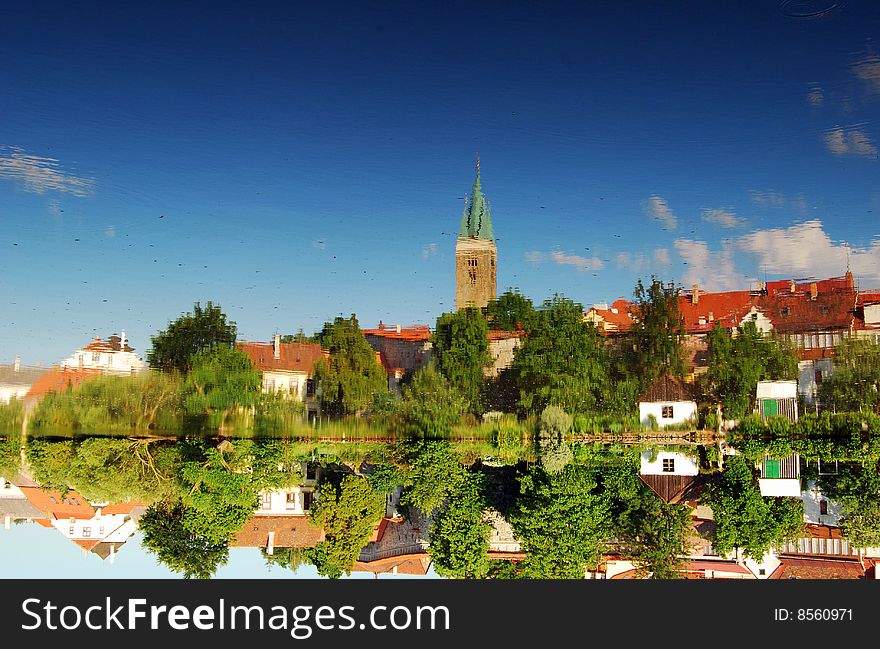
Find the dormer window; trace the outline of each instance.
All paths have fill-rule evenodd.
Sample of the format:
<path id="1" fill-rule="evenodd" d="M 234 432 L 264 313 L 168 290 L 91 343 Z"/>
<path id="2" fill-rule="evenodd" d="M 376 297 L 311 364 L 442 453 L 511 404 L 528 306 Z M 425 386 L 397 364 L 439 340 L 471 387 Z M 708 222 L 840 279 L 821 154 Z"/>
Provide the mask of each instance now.
<path id="1" fill-rule="evenodd" d="M 790 311 L 788 307 L 782 307 L 780 310 L 780 315 L 784 317 L 784 316 L 788 316 Z"/>

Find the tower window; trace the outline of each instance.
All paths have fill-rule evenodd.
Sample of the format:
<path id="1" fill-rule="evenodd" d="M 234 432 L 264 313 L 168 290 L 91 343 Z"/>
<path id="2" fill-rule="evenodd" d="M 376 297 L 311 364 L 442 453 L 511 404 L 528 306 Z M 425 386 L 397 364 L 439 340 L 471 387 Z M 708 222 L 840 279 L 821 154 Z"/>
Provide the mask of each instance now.
<path id="1" fill-rule="evenodd" d="M 476 269 L 472 268 L 470 268 L 468 272 L 469 283 L 472 285 L 476 285 L 477 281 L 477 274 Z"/>

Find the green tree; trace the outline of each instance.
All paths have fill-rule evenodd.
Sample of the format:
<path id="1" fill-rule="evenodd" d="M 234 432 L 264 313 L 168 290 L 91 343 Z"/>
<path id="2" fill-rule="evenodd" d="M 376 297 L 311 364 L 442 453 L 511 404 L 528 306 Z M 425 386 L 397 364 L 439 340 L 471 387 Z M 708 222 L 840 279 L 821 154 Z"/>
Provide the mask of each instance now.
<path id="1" fill-rule="evenodd" d="M 21 444 L 21 435 L 11 435 L 7 437 L 0 437 L 0 477 L 9 480 L 13 480 L 18 473 L 20 468 Z"/>
<path id="2" fill-rule="evenodd" d="M 842 515 L 840 525 L 843 536 L 857 548 L 880 547 L 880 468 L 875 459 L 864 464 L 848 463 L 840 466 L 837 475 L 820 476 L 820 486 L 822 491 L 840 507 Z"/>
<path id="3" fill-rule="evenodd" d="M 150 506 L 139 521 L 138 526 L 143 535 L 142 545 L 150 552 L 156 555 L 157 559 L 173 571 L 187 578 L 209 579 L 214 575 L 217 569 L 227 563 L 229 554 L 227 542 L 194 534 L 186 524 L 186 508 L 178 501 L 175 505 L 162 502 Z"/>
<path id="4" fill-rule="evenodd" d="M 193 312 L 182 315 L 176 320 L 170 323 L 166 329 L 152 338 L 152 347 L 147 354 L 147 361 L 150 367 L 167 371 L 175 370 L 185 373 L 190 369 L 191 357 L 199 352 L 212 349 L 219 346 L 233 347 L 237 334 L 236 323 L 229 321 L 219 306 L 209 300 L 203 309 L 198 301 L 194 306 Z"/>
<path id="5" fill-rule="evenodd" d="M 410 382 L 402 387 L 402 397 L 399 407 L 399 412 L 406 432 L 430 436 L 435 436 L 449 433 L 454 425 L 458 424 L 467 409 L 467 402 L 449 383 L 443 375 L 439 373 L 432 362 L 415 373 Z"/>
<path id="6" fill-rule="evenodd" d="M 343 573 L 349 574 L 361 551 L 367 543 L 376 524 L 383 516 L 385 505 L 385 497 L 373 489 L 367 479 L 359 476 L 346 475 L 337 486 L 328 480 L 321 485 L 316 503 L 311 510 L 311 519 L 314 525 L 324 528 L 325 540 L 309 551 L 309 557 L 320 575 L 338 579 Z"/>
<path id="7" fill-rule="evenodd" d="M 482 408 L 487 381 L 484 372 L 491 362 L 488 339 L 488 323 L 479 309 L 468 308 L 452 313 L 442 314 L 437 320 L 432 340 L 432 354 L 438 370 L 465 399 L 471 412 L 479 412 Z"/>
<path id="8" fill-rule="evenodd" d="M 360 329 L 356 316 L 353 314 L 347 319 L 338 316 L 333 323 L 326 323 L 319 337 L 322 348 L 329 351 L 329 359 L 327 363 L 319 363 L 316 368 L 315 377 L 322 388 L 322 407 L 332 416 L 358 415 L 364 412 L 372 404 L 376 394 L 387 391 L 387 375 L 377 360 L 376 353 L 369 345 Z"/>
<path id="9" fill-rule="evenodd" d="M 609 535 L 608 521 L 610 512 L 607 501 L 598 490 L 595 474 L 590 468 L 572 464 L 557 474 L 549 474 L 541 468 L 534 467 L 520 477 L 520 493 L 510 516 L 510 522 L 527 556 L 521 567 L 529 577 L 583 579 L 586 570 L 596 567 L 600 561 Z"/>
<path id="10" fill-rule="evenodd" d="M 485 502 L 481 477 L 477 474 L 469 474 L 457 489 L 451 492 L 445 505 L 437 515 L 431 529 L 429 551 L 436 573 L 442 577 L 472 579 L 485 577 L 489 571 L 488 544 L 491 527 L 484 514 Z"/>
<path id="11" fill-rule="evenodd" d="M 460 487 L 466 479 L 467 471 L 461 462 L 461 458 L 453 451 L 451 445 L 445 441 L 435 440 L 416 444 L 409 449 L 411 466 L 408 483 L 401 497 L 401 504 L 408 507 L 412 506 L 427 515 L 442 507 L 448 495 Z"/>
<path id="12" fill-rule="evenodd" d="M 705 380 L 707 389 L 722 405 L 726 417 L 738 419 L 751 412 L 755 401 L 757 382 L 763 380 L 797 379 L 797 354 L 784 340 L 770 335 L 764 336 L 751 321 L 737 328 L 735 336 L 717 324 L 708 335 L 709 362 Z"/>
<path id="13" fill-rule="evenodd" d="M 678 577 L 684 562 L 684 558 L 689 552 L 689 540 L 691 516 L 688 506 L 665 503 L 646 487 L 642 491 L 639 507 L 630 513 L 625 524 L 616 531 L 616 535 L 625 552 L 641 573 L 650 573 L 654 579 L 669 579 Z"/>
<path id="14" fill-rule="evenodd" d="M 532 327 L 534 319 L 537 313 L 531 300 L 522 295 L 518 289 L 509 289 L 496 299 L 489 302 L 486 308 L 486 318 L 490 327 L 494 330 L 515 331 L 520 330 L 529 331 Z"/>
<path id="15" fill-rule="evenodd" d="M 613 388 L 608 384 L 609 366 L 607 352 L 598 332 L 592 323 L 583 322 L 583 306 L 558 295 L 551 300 L 545 301 L 536 319 L 532 330 L 518 351 L 511 366 L 511 371 L 519 388 L 518 408 L 525 413 L 539 413 L 551 403 L 570 413 L 592 413 L 600 410 L 606 393 Z"/>
<path id="16" fill-rule="evenodd" d="M 844 338 L 836 351 L 834 362 L 834 371 L 831 376 L 825 379 L 820 386 L 818 395 L 820 403 L 825 407 L 837 411 L 878 411 L 880 407 L 880 343 L 870 340 L 851 338 Z"/>
<path id="17" fill-rule="evenodd" d="M 248 355 L 237 349 L 220 346 L 200 352 L 191 357 L 191 366 L 185 382 L 185 403 L 187 411 L 192 415 L 208 415 L 212 422 L 222 429 L 236 410 L 252 409 L 260 400 L 262 384 L 261 374 L 254 367 Z"/>
<path id="18" fill-rule="evenodd" d="M 629 335 L 633 343 L 633 375 L 641 377 L 642 387 L 647 386 L 664 372 L 679 377 L 684 376 L 686 369 L 682 346 L 682 342 L 685 332 L 682 318 L 678 308 L 677 290 L 674 284 L 665 284 L 653 276 L 650 285 L 646 287 L 639 278 L 634 291 L 634 303 L 632 308 L 633 322 Z"/>
<path id="19" fill-rule="evenodd" d="M 771 548 L 796 535 L 803 526 L 803 502 L 798 498 L 772 497 L 762 497 L 759 490 L 755 470 L 743 456 L 732 456 L 726 460 L 725 468 L 708 490 L 706 500 L 712 509 L 716 524 L 712 546 L 721 555 L 740 547 L 745 554 L 759 560 Z"/>

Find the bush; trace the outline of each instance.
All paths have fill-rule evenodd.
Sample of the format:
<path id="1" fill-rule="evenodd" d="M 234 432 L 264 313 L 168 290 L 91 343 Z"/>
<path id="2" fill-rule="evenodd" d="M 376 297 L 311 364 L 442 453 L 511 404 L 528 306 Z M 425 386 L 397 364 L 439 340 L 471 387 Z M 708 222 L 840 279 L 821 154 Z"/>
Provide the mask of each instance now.
<path id="1" fill-rule="evenodd" d="M 559 436 L 567 434 L 572 426 L 572 417 L 560 407 L 555 405 L 549 405 L 542 411 L 540 419 L 539 432 L 541 436 Z"/>

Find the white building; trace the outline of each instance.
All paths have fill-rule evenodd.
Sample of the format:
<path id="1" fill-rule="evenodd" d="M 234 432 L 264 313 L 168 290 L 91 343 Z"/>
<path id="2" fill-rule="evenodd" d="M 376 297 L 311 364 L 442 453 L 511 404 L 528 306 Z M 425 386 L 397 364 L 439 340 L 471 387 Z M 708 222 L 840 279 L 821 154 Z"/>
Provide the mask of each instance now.
<path id="1" fill-rule="evenodd" d="M 320 345 L 308 343 L 280 343 L 280 335 L 275 335 L 273 343 L 246 342 L 238 343 L 237 348 L 247 354 L 257 370 L 262 373 L 263 393 L 275 393 L 297 401 L 307 401 L 316 396 L 312 379 L 315 365 L 325 357 Z"/>
<path id="2" fill-rule="evenodd" d="M 678 425 L 692 421 L 696 424 L 697 412 L 697 406 L 693 388 L 679 379 L 668 376 L 663 376 L 658 379 L 648 390 L 639 397 L 639 411 L 640 423 L 644 426 L 649 426 L 655 422 L 661 428 L 672 425 Z"/>
<path id="3" fill-rule="evenodd" d="M 773 416 L 783 416 L 797 422 L 798 416 L 797 400 L 798 386 L 798 381 L 758 381 L 756 389 L 756 413 L 765 418 Z"/>
<path id="4" fill-rule="evenodd" d="M 801 497 L 800 464 L 800 456 L 795 452 L 785 458 L 772 458 L 767 454 L 758 465 L 760 474 L 759 479 L 759 488 L 762 496 L 773 497 Z"/>
<path id="5" fill-rule="evenodd" d="M 146 362 L 134 353 L 134 349 L 128 345 L 124 329 L 119 337 L 114 334 L 104 341 L 97 337 L 90 343 L 62 361 L 61 369 L 82 370 L 94 370 L 102 373 L 116 375 L 131 375 L 146 369 Z"/>
<path id="6" fill-rule="evenodd" d="M 320 479 L 320 470 L 316 465 L 312 473 L 309 464 L 304 461 L 299 464 L 302 477 L 301 485 L 282 488 L 264 490 L 260 492 L 260 503 L 253 515 L 257 516 L 303 516 L 307 515 L 312 503 L 316 489 Z"/>
<path id="7" fill-rule="evenodd" d="M 13 399 L 23 399 L 37 379 L 49 370 L 38 367 L 25 367 L 21 365 L 20 359 L 16 358 L 12 364 L 0 366 L 0 403 L 8 403 Z"/>

